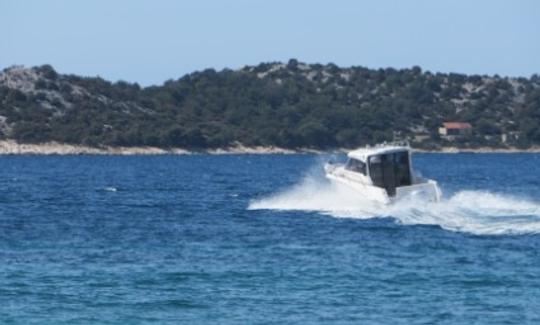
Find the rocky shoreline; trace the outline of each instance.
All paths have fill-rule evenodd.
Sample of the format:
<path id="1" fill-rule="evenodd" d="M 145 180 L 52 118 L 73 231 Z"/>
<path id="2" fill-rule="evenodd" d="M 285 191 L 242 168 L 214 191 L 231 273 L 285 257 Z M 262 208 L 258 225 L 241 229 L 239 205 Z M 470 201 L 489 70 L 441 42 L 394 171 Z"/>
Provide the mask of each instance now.
<path id="1" fill-rule="evenodd" d="M 347 151 L 347 149 L 337 149 L 329 151 L 309 149 L 303 149 L 295 150 L 277 147 L 268 147 L 264 146 L 248 147 L 242 145 L 238 145 L 231 147 L 196 151 L 179 148 L 172 148 L 166 149 L 154 147 L 113 147 L 109 146 L 99 147 L 94 147 L 50 142 L 38 144 L 18 143 L 12 140 L 0 140 L 0 155 L 167 155 L 210 154 L 220 155 L 219 154 L 302 154 L 338 153 Z M 429 150 L 415 149 L 415 152 L 446 153 L 540 153 L 540 147 L 535 147 L 527 149 L 507 148 L 494 148 L 484 147 L 472 149 L 452 147 L 444 147 L 439 150 Z"/>
<path id="2" fill-rule="evenodd" d="M 179 148 L 169 148 L 167 149 L 155 147 L 115 147 L 109 146 L 97 147 L 51 142 L 36 144 L 21 143 L 11 140 L 0 140 L 0 155 L 163 155 L 167 154 L 172 155 L 205 154 L 282 154 L 309 153 L 319 153 L 322 151 L 312 150 L 294 150 L 276 147 L 249 147 L 238 145 L 232 147 L 226 148 L 211 149 L 196 151 Z"/>
<path id="3" fill-rule="evenodd" d="M 507 154 L 516 153 L 540 153 L 540 147 L 533 147 L 525 149 L 515 148 L 516 147 L 500 148 L 484 147 L 470 148 L 446 147 L 443 147 L 439 150 L 434 150 L 414 149 L 415 152 L 436 153 L 454 154 L 463 153 L 509 153 Z"/>

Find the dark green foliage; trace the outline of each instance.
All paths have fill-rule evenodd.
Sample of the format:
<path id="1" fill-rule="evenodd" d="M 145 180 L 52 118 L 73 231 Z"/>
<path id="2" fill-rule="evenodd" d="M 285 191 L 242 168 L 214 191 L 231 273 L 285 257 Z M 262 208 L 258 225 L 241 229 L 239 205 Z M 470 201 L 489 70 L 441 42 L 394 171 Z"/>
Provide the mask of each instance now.
<path id="1" fill-rule="evenodd" d="M 266 63 L 234 71 L 226 69 L 219 72 L 211 69 L 189 74 L 177 80 L 169 80 L 162 85 L 142 88 L 138 85 L 123 81 L 112 83 L 99 77 L 91 78 L 59 74 L 49 65 L 25 70 L 39 75 L 33 82 L 33 90 L 28 92 L 28 87 L 10 88 L 0 82 L 0 115 L 5 117 L 8 128 L 3 128 L 0 136 L 23 142 L 41 142 L 52 141 L 91 145 L 181 147 L 197 149 L 228 146 L 240 143 L 247 145 L 272 145 L 290 148 L 307 147 L 318 148 L 349 147 L 401 138 L 412 138 L 420 133 L 429 139 L 420 144 L 429 148 L 456 143 L 461 146 L 500 145 L 501 134 L 509 135 L 508 144 L 523 147 L 540 143 L 540 78 L 536 75 L 530 78 L 508 78 L 423 72 L 420 67 L 398 70 L 390 68 L 374 70 L 361 67 L 341 68 L 335 65 L 305 64 L 292 59 L 285 63 Z M 437 130 L 443 121 L 467 121 L 474 126 L 473 134 L 450 143 L 438 136 Z M 0 73 L 8 75 L 16 73 L 7 69 Z"/>

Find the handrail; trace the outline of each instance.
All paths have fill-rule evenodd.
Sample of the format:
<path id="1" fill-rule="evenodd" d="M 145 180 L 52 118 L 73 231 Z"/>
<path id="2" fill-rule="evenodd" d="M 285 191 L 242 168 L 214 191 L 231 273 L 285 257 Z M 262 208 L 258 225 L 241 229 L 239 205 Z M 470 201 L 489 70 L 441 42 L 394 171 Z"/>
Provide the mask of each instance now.
<path id="1" fill-rule="evenodd" d="M 371 146 L 367 145 L 366 148 L 378 148 L 386 146 L 398 146 L 410 148 L 410 144 L 408 140 L 397 140 L 395 141 L 385 142 L 377 144 L 376 144 L 373 146 Z"/>

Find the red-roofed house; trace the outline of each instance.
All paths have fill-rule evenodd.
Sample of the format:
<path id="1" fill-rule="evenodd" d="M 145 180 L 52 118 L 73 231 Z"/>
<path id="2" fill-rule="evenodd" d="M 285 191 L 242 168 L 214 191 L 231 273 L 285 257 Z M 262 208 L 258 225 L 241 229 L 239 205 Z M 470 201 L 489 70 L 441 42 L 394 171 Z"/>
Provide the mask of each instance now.
<path id="1" fill-rule="evenodd" d="M 461 136 L 470 134 L 472 130 L 472 127 L 470 123 L 464 122 L 444 122 L 442 127 L 439 128 L 439 134 L 443 136 Z"/>

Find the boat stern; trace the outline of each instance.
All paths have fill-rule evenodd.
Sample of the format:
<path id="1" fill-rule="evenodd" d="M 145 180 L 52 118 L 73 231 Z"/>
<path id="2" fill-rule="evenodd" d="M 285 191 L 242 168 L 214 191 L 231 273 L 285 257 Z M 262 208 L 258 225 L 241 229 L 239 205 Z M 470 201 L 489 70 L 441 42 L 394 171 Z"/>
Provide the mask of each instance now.
<path id="1" fill-rule="evenodd" d="M 438 186 L 436 181 L 432 180 L 428 180 L 427 182 L 400 187 L 396 188 L 396 194 L 395 198 L 399 200 L 400 199 L 405 197 L 418 198 L 434 202 L 439 202 L 441 199 L 441 192 Z"/>

